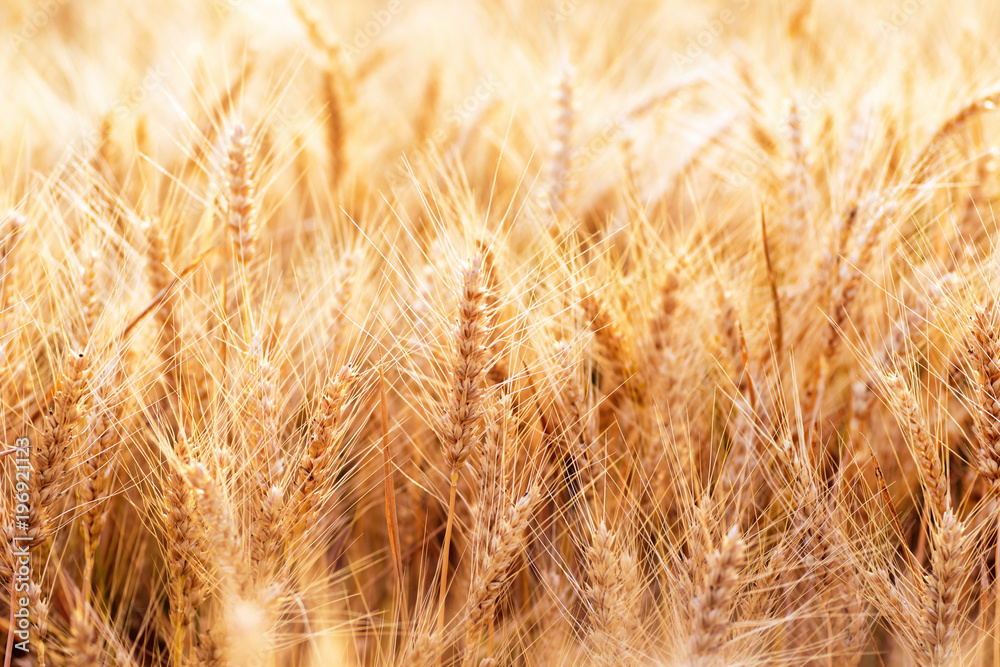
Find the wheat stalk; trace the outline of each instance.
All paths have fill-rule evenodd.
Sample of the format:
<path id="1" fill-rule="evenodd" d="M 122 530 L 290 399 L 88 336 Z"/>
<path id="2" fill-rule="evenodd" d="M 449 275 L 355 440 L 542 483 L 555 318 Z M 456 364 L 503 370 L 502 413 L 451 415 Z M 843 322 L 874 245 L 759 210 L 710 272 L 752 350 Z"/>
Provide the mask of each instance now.
<path id="1" fill-rule="evenodd" d="M 450 401 L 442 418 L 441 425 L 445 462 L 450 472 L 450 493 L 447 523 L 442 547 L 437 632 L 443 634 L 450 543 L 459 475 L 460 470 L 471 454 L 479 436 L 483 412 L 483 385 L 485 366 L 486 313 L 485 308 L 485 291 L 481 283 L 482 259 L 476 256 L 463 272 L 457 326 L 454 333 L 455 347 L 455 361 Z"/>

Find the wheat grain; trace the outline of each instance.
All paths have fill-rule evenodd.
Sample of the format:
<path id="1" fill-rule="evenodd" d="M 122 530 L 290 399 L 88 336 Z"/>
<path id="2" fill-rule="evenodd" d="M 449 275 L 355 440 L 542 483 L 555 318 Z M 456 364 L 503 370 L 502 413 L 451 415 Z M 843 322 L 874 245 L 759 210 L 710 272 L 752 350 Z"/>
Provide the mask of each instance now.
<path id="1" fill-rule="evenodd" d="M 240 540 L 229 509 L 218 484 L 202 463 L 193 462 L 186 466 L 184 472 L 187 481 L 194 490 L 196 503 L 199 508 L 204 530 L 201 538 L 208 544 L 224 584 L 235 590 L 239 596 L 249 596 L 250 586 L 249 575 L 242 552 Z"/>
<path id="2" fill-rule="evenodd" d="M 174 632 L 172 651 L 175 660 L 180 660 L 187 629 L 193 625 L 196 613 L 204 598 L 204 578 L 207 565 L 204 535 L 197 525 L 193 494 L 190 486 L 179 471 L 171 471 L 165 483 L 164 495 L 166 539 L 168 544 L 167 559 L 171 621 Z M 175 446 L 179 466 L 190 465 L 191 447 L 186 435 L 181 435 Z"/>
<path id="3" fill-rule="evenodd" d="M 314 525 L 316 507 L 325 494 L 326 487 L 336 472 L 336 465 L 343 455 L 339 450 L 343 435 L 345 418 L 351 399 L 351 389 L 358 376 L 352 365 L 348 364 L 341 368 L 324 392 L 319 402 L 306 449 L 298 465 L 294 487 L 287 515 L 288 529 L 286 540 L 289 547 Z"/>
<path id="4" fill-rule="evenodd" d="M 248 137 L 242 124 L 236 124 L 232 129 L 229 139 L 226 168 L 227 186 L 227 226 L 231 235 L 236 259 L 243 267 L 252 259 L 256 251 L 257 231 L 254 210 L 254 194 L 250 164 L 251 157 Z"/>
<path id="5" fill-rule="evenodd" d="M 81 603 L 75 607 L 71 615 L 70 626 L 70 636 L 66 648 L 69 658 L 66 664 L 71 667 L 82 667 L 99 666 L 105 663 L 103 659 L 104 653 L 102 644 L 97 630 L 94 626 L 87 607 Z"/>
<path id="6" fill-rule="evenodd" d="M 84 458 L 80 472 L 81 481 L 77 489 L 77 503 L 84 510 L 80 525 L 85 547 L 85 568 L 84 595 L 89 596 L 94 556 L 99 547 L 100 539 L 108 514 L 109 502 L 121 439 L 116 430 L 120 424 L 123 411 L 122 392 L 116 385 L 121 381 L 117 367 L 114 362 L 110 369 L 111 378 L 103 378 L 107 384 L 99 384 L 93 393 L 93 403 L 87 429 L 87 443 L 83 451 Z"/>
<path id="7" fill-rule="evenodd" d="M 937 443 L 930 433 L 914 396 L 903 378 L 896 372 L 887 377 L 890 400 L 907 434 L 912 449 L 921 471 L 922 480 L 926 490 L 934 517 L 939 521 L 951 506 L 948 486 L 941 461 Z"/>
<path id="8" fill-rule="evenodd" d="M 469 664 L 478 646 L 478 640 L 484 628 L 492 619 L 498 602 L 513 574 L 512 568 L 516 559 L 524 547 L 525 535 L 538 493 L 537 488 L 532 488 L 508 509 L 506 514 L 493 530 L 487 544 L 480 545 L 477 556 L 477 572 L 474 578 L 467 606 L 466 635 L 466 654 L 465 663 Z"/>
<path id="9" fill-rule="evenodd" d="M 705 565 L 704 579 L 698 587 L 692 602 L 692 623 L 689 641 L 689 648 L 692 664 L 711 664 L 722 660 L 724 647 L 730 627 L 730 616 L 746 559 L 746 548 L 735 526 L 723 538 L 717 549 L 708 555 Z"/>
<path id="10" fill-rule="evenodd" d="M 558 213 L 566 206 L 572 185 L 570 172 L 573 147 L 573 129 L 575 121 L 574 94 L 575 69 L 565 60 L 560 66 L 558 77 L 553 89 L 552 97 L 555 104 L 553 136 L 548 179 L 549 179 L 548 189 L 549 205 L 554 213 Z"/>
<path id="11" fill-rule="evenodd" d="M 82 424 L 81 402 L 87 393 L 90 375 L 89 358 L 80 352 L 70 356 L 52 407 L 48 414 L 45 432 L 34 453 L 32 462 L 34 474 L 31 486 L 27 534 L 33 546 L 39 544 L 53 533 L 55 527 L 51 524 L 56 516 L 56 507 L 63 493 L 68 458 Z"/>
<path id="12" fill-rule="evenodd" d="M 632 643 L 637 629 L 635 592 L 638 588 L 638 574 L 633 556 L 619 543 L 618 535 L 610 531 L 603 520 L 594 531 L 591 543 L 587 549 L 587 568 L 588 580 L 585 591 L 590 617 L 590 627 L 587 637 L 587 643 L 596 662 L 603 665 L 622 664 L 633 664 L 637 657 Z"/>
<path id="13" fill-rule="evenodd" d="M 46 658 L 48 637 L 49 607 L 49 600 L 43 596 L 42 587 L 35 581 L 31 581 L 28 585 L 27 595 L 30 614 L 35 630 L 35 648 L 38 665 L 42 666 L 46 665 Z"/>
<path id="14" fill-rule="evenodd" d="M 977 308 L 973 318 L 973 335 L 976 343 L 972 350 L 972 356 L 977 369 L 979 407 L 976 412 L 976 425 L 977 447 L 975 451 L 978 470 L 985 480 L 995 487 L 1000 479 L 1000 346 L 998 342 L 992 305 L 986 308 Z"/>
<path id="15" fill-rule="evenodd" d="M 924 610 L 925 657 L 931 665 L 949 665 L 955 661 L 957 650 L 959 611 L 964 576 L 961 542 L 964 530 L 963 524 L 949 511 L 942 517 L 940 528 L 936 533 L 936 541 L 932 559 L 931 573 L 926 578 L 927 589 Z"/>

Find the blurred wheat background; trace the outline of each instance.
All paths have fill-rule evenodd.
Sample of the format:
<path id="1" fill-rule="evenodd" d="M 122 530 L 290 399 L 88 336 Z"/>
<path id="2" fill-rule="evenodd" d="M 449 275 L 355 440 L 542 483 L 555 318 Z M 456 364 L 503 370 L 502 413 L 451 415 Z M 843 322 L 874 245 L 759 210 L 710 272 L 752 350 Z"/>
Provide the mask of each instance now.
<path id="1" fill-rule="evenodd" d="M 558 1 L 496 0 L 229 0 L 144 2 L 7 0 L 0 4 L 0 412 L 4 430 L 0 618 L 7 665 L 326 665 L 531 666 L 580 665 L 1000 665 L 1000 284 L 995 217 L 1000 90 L 1000 6 L 990 0 Z"/>

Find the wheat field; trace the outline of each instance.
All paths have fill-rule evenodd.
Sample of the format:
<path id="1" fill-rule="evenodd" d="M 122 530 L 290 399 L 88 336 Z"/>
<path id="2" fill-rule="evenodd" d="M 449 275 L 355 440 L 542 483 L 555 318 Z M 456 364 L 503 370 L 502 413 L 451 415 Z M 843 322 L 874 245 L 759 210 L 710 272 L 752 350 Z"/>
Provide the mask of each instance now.
<path id="1" fill-rule="evenodd" d="M 1000 665 L 1000 257 L 993 203 L 1000 201 L 1000 6 L 992 0 L 632 0 L 352 0 L 3 1 L 0 10 L 0 418 L 4 427 L 0 612 L 5 665 L 321 666 Z"/>

